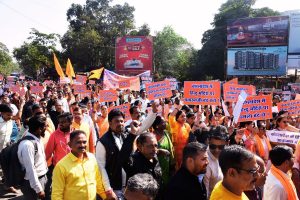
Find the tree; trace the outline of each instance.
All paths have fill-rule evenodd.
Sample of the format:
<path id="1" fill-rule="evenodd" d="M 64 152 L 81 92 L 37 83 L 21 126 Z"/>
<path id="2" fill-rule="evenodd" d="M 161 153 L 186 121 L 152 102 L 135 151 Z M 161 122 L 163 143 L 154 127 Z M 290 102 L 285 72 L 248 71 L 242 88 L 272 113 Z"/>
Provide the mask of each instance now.
<path id="1" fill-rule="evenodd" d="M 17 64 L 13 62 L 13 61 L 10 55 L 9 56 L 9 51 L 7 47 L 2 43 L 0 41 L 0 74 L 2 74 L 6 76 L 10 75 L 12 72 L 16 71 L 20 71 L 20 70 Z"/>
<path id="2" fill-rule="evenodd" d="M 190 58 L 193 54 L 193 49 L 186 39 L 176 33 L 172 27 L 166 25 L 162 31 L 157 33 L 154 42 L 154 61 L 155 71 L 161 76 L 157 78 L 161 78 L 171 76 L 175 77 L 180 80 L 184 80 L 187 76 Z"/>
<path id="3" fill-rule="evenodd" d="M 70 25 L 68 30 L 61 39 L 61 43 L 64 50 L 64 56 L 69 58 L 73 61 L 76 70 L 88 71 L 96 67 L 103 66 L 109 68 L 114 66 L 115 41 L 116 37 L 128 34 L 134 27 L 134 8 L 127 3 L 120 5 L 119 4 L 112 6 L 110 4 L 112 0 L 87 0 L 85 5 L 83 6 L 76 4 L 72 4 L 72 5 L 67 12 L 67 19 Z"/>
<path id="4" fill-rule="evenodd" d="M 254 17 L 274 16 L 279 15 L 279 12 L 273 10 L 268 8 L 262 8 L 256 9 L 250 8 L 255 4 L 255 0 L 228 0 L 226 3 L 222 4 L 219 10 L 219 13 L 215 14 L 214 19 L 212 23 L 213 29 L 208 30 L 203 34 L 202 41 L 202 49 L 198 51 L 197 56 L 192 65 L 191 70 L 194 72 L 191 74 L 193 79 L 196 80 L 206 79 L 206 76 L 213 76 L 214 79 L 224 79 L 225 71 L 225 66 L 224 62 L 226 58 L 226 47 L 227 21 L 231 19 Z"/>
<path id="5" fill-rule="evenodd" d="M 14 57 L 16 58 L 20 66 L 23 70 L 25 74 L 36 78 L 40 72 L 49 68 L 54 68 L 53 59 L 53 52 L 57 53 L 56 46 L 57 41 L 59 36 L 56 34 L 48 34 L 42 33 L 35 29 L 32 29 L 28 38 L 28 42 L 24 42 L 19 48 L 15 48 L 13 52 Z"/>
<path id="6" fill-rule="evenodd" d="M 132 30 L 129 34 L 129 35 L 134 36 L 149 36 L 150 34 L 150 28 L 148 24 L 144 24 L 136 30 Z"/>

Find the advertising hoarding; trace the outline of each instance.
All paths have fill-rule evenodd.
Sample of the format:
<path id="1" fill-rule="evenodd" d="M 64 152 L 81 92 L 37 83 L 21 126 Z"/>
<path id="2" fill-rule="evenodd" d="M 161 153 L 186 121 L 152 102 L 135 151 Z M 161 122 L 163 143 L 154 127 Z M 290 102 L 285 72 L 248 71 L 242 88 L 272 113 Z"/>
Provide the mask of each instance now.
<path id="1" fill-rule="evenodd" d="M 116 48 L 115 57 L 116 69 L 116 73 L 123 75 L 136 75 L 145 71 L 148 70 L 152 71 L 153 46 L 153 38 L 150 36 L 125 36 L 123 37 L 118 37 L 116 40 Z"/>
<path id="2" fill-rule="evenodd" d="M 300 12 L 296 12 L 298 13 L 292 13 L 288 16 L 290 16 L 290 23 L 289 38 L 288 57 L 288 69 L 300 69 L 300 26 Z"/>
<path id="3" fill-rule="evenodd" d="M 285 75 L 286 73 L 287 48 L 288 46 L 279 46 L 275 47 L 257 47 L 235 48 L 228 48 L 227 55 L 227 75 Z"/>
<path id="4" fill-rule="evenodd" d="M 287 46 L 288 42 L 288 34 L 289 16 L 273 16 L 271 17 L 247 18 L 232 20 L 228 21 L 227 30 L 227 46 L 230 47 L 255 46 Z"/>

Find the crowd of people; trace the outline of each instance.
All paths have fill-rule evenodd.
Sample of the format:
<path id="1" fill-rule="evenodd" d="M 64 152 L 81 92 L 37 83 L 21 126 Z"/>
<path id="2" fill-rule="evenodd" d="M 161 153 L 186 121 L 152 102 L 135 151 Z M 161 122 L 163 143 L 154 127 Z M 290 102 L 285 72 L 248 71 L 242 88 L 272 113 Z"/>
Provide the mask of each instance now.
<path id="1" fill-rule="evenodd" d="M 214 106 L 184 105 L 181 92 L 172 89 L 172 97 L 148 101 L 145 89 L 140 91 L 120 90 L 118 100 L 114 102 L 100 102 L 97 95 L 98 87 L 88 85 L 92 92 L 90 96 L 83 97 L 79 94 L 74 94 L 71 84 L 62 84 L 52 83 L 44 86 L 44 93 L 32 94 L 29 82 L 19 86 L 26 89 L 26 94 L 21 96 L 16 92 L 12 92 L 9 87 L 1 88 L 0 121 L 0 152 L 17 143 L 17 157 L 24 172 L 24 180 L 18 185 L 9 184 L 9 175 L 3 170 L 2 179 L 8 191 L 13 192 L 20 188 L 26 200 L 42 199 L 51 200 L 91 200 L 95 199 L 112 200 L 203 200 L 207 199 L 218 200 L 248 199 L 253 200 L 297 200 L 300 196 L 300 144 L 275 143 L 270 141 L 266 134 L 267 130 L 290 131 L 300 133 L 300 116 L 292 116 L 286 111 L 273 112 L 273 119 L 234 123 L 233 116 L 234 103 L 226 102 L 224 106 Z M 130 119 L 126 118 L 125 113 L 114 107 L 126 103 L 130 104 Z M 273 99 L 274 106 L 282 100 L 277 94 Z"/>

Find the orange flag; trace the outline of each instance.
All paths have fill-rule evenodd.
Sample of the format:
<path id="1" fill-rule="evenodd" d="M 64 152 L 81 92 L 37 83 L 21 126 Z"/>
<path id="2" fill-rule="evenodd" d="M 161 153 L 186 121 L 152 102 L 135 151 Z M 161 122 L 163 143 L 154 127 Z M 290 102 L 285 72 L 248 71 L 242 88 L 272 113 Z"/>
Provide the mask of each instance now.
<path id="1" fill-rule="evenodd" d="M 55 54 L 53 52 L 54 58 L 54 62 L 55 68 L 57 72 L 60 77 L 65 77 L 64 73 L 61 67 L 57 58 Z"/>
<path id="2" fill-rule="evenodd" d="M 72 77 L 75 77 L 74 69 L 73 69 L 70 59 L 68 59 L 66 69 L 66 74 L 69 78 L 71 81 Z"/>

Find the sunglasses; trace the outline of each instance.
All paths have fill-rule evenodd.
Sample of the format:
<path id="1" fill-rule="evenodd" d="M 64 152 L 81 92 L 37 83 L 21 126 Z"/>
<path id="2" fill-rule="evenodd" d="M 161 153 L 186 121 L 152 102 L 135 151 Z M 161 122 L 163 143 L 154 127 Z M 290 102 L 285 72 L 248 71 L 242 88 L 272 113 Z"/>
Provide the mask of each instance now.
<path id="1" fill-rule="evenodd" d="M 212 150 L 214 150 L 218 148 L 219 150 L 223 150 L 225 146 L 226 145 L 221 145 L 209 144 L 209 148 Z"/>
<path id="2" fill-rule="evenodd" d="M 289 122 L 287 121 L 283 121 L 283 123 L 287 124 Z"/>

